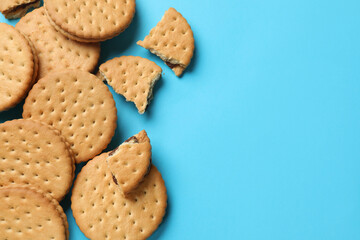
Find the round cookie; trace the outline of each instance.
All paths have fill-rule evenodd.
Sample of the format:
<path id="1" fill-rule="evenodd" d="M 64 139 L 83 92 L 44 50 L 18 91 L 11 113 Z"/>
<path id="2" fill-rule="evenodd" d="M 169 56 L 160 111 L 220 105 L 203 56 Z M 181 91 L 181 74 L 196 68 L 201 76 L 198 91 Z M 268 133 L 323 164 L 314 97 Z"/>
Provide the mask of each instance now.
<path id="1" fill-rule="evenodd" d="M 0 100 L 0 111 L 6 110 L 16 105 L 24 98 L 34 82 L 34 78 L 36 78 L 36 70 L 37 70 L 34 53 L 28 40 L 18 31 L 13 27 L 4 23 L 0 23 Z"/>
<path id="2" fill-rule="evenodd" d="M 71 206 L 75 220 L 83 233 L 89 238 L 95 240 L 118 239 L 146 239 L 155 231 L 161 222 L 165 213 L 167 204 L 167 197 L 165 185 L 160 173 L 155 166 L 152 166 L 149 173 L 135 191 L 125 198 L 114 182 L 111 174 L 106 162 L 107 152 L 90 161 L 81 171 L 78 175 L 73 188 L 71 202 Z"/>
<path id="3" fill-rule="evenodd" d="M 82 43 L 71 40 L 56 30 L 48 21 L 44 8 L 42 7 L 29 13 L 17 23 L 16 28 L 29 37 L 34 44 L 39 56 L 40 66 L 38 78 L 42 78 L 51 71 L 55 71 L 67 69 L 77 69 L 91 72 L 97 64 L 100 54 L 100 43 Z"/>
<path id="4" fill-rule="evenodd" d="M 23 115 L 23 117 L 35 120 L 39 120 L 52 126 L 59 130 L 64 137 L 68 141 L 73 152 L 77 163 L 83 162 L 92 158 L 101 152 L 110 142 L 115 130 L 117 117 L 115 103 L 107 86 L 93 74 L 78 70 L 64 70 L 66 71 L 53 72 L 38 81 L 33 87 L 25 101 Z"/>
<path id="5" fill-rule="evenodd" d="M 74 40 L 82 42 L 97 42 L 106 40 L 114 37 L 125 30 L 131 22 L 135 13 L 135 0 L 84 0 L 80 1 L 60 0 L 44 0 L 44 6 L 49 19 L 53 26 L 66 36 Z"/>
<path id="6" fill-rule="evenodd" d="M 67 230 L 67 219 L 62 217 L 65 215 L 59 203 L 44 194 L 40 191 L 34 189 L 21 186 L 0 188 L 0 231 L 2 239 L 29 239 L 64 240 L 68 239 Z"/>
<path id="7" fill-rule="evenodd" d="M 0 187 L 18 184 L 32 186 L 41 189 L 45 192 L 50 194 L 54 198 L 59 201 L 64 197 L 71 187 L 74 176 L 75 164 L 70 152 L 62 137 L 49 126 L 36 121 L 20 119 L 6 122 L 0 125 Z"/>

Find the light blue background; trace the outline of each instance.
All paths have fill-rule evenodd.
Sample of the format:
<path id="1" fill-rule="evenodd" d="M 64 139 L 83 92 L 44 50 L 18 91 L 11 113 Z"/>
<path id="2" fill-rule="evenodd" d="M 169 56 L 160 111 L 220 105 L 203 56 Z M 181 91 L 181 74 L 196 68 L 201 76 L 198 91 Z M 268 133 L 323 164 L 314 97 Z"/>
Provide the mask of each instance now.
<path id="1" fill-rule="evenodd" d="M 121 96 L 114 94 L 118 110 L 118 126 L 115 137 L 108 149 L 112 149 L 129 137 L 142 129 L 147 129 L 153 146 L 153 161 L 164 177 L 168 191 L 169 207 L 163 223 L 150 239 L 236 239 L 313 240 L 360 240 L 360 108 L 360 2 L 356 0 L 241 0 L 235 1 L 137 0 L 137 11 L 133 22 L 124 33 L 112 40 L 102 43 L 101 63 L 116 56 L 127 55 L 138 55 L 154 61 L 164 69 L 164 76 L 157 85 L 154 99 L 145 115 L 139 115 L 132 103 L 126 103 Z M 194 32 L 196 44 L 195 55 L 189 68 L 182 78 L 177 78 L 161 60 L 135 44 L 137 40 L 143 39 L 161 18 L 165 10 L 172 6 L 181 12 L 189 22 Z M 70 226 L 71 239 L 85 239 L 73 220 L 68 196 L 62 203 L 67 213 Z M 19 106 L 14 109 L 0 114 L 0 122 L 20 116 L 23 107 Z M 1 16 L 0 21 L 8 22 Z"/>

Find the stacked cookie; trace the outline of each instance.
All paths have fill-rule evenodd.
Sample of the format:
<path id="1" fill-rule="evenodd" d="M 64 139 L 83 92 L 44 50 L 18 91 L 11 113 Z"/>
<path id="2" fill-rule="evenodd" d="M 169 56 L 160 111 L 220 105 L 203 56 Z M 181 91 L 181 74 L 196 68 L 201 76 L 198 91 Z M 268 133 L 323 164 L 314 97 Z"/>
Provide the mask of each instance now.
<path id="1" fill-rule="evenodd" d="M 65 215 L 58 201 L 62 200 L 71 187 L 74 176 L 75 164 L 72 152 L 65 140 L 58 131 L 47 125 L 39 122 L 31 120 L 20 119 L 6 122 L 0 125 L 0 231 L 2 239 L 68 239 L 68 224 Z"/>
<path id="2" fill-rule="evenodd" d="M 145 112 L 152 98 L 154 85 L 161 77 L 162 69 L 149 59 L 133 56 L 121 56 L 101 64 L 96 77 L 93 73 L 98 62 L 100 54 L 100 42 L 114 37 L 124 31 L 130 24 L 135 13 L 135 0 L 89 0 L 79 1 L 57 0 L 44 0 L 44 6 L 29 13 L 19 21 L 15 28 L 0 22 L 0 112 L 7 110 L 26 98 L 23 108 L 22 118 L 0 124 L 0 236 L 6 239 L 69 239 L 68 224 L 63 210 L 59 204 L 72 186 L 76 163 L 90 161 L 80 172 L 73 186 L 71 207 L 77 223 L 86 236 L 92 239 L 146 239 L 157 229 L 165 214 L 167 203 L 166 187 L 160 173 L 152 163 L 150 140 L 144 130 L 130 138 L 111 152 L 102 153 L 113 137 L 117 123 L 117 111 L 113 97 L 104 81 L 108 83 L 116 92 L 135 104 L 140 114 Z M 194 41 L 192 30 L 183 16 L 171 7 L 161 20 L 139 44 L 159 56 L 179 77 L 189 64 L 193 55 Z M 0 9 L 7 18 L 21 17 L 30 7 L 38 7 L 40 0 L 5 0 L 0 3 Z"/>
<path id="3" fill-rule="evenodd" d="M 33 43 L 39 58 L 40 67 L 38 74 L 38 78 L 42 78 L 52 71 L 57 71 L 71 68 L 90 72 L 93 71 L 98 61 L 100 54 L 100 43 L 82 43 L 68 39 L 68 38 L 59 32 L 49 23 L 44 7 L 42 7 L 29 13 L 16 24 L 16 28 L 27 36 Z"/>
<path id="4" fill-rule="evenodd" d="M 78 175 L 73 188 L 71 202 L 71 206 L 75 220 L 83 233 L 90 239 L 145 239 L 153 233 L 161 222 L 165 213 L 167 202 L 167 196 L 164 182 L 157 168 L 151 164 L 151 149 L 150 142 L 144 130 L 126 141 L 116 149 L 109 153 L 104 153 L 90 161 L 81 171 Z"/>

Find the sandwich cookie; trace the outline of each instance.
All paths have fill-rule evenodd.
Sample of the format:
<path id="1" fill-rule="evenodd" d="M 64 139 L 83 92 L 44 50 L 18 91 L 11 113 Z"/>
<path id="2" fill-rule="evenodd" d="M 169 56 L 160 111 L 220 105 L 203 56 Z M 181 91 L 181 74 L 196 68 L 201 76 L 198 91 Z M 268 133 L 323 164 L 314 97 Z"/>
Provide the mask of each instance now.
<path id="1" fill-rule="evenodd" d="M 21 186 L 14 186 L 12 187 L 0 188 L 0 231 L 2 239 L 41 239 L 68 240 L 68 223 L 64 212 L 58 202 L 47 195 L 38 190 Z"/>
<path id="2" fill-rule="evenodd" d="M 123 195 L 114 181 L 111 173 L 106 162 L 108 154 L 104 153 L 90 161 L 82 169 L 78 175 L 73 188 L 71 202 L 71 206 L 75 220 L 82 232 L 89 238 L 93 240 L 120 239 L 147 239 L 157 228 L 162 221 L 165 214 L 167 203 L 167 197 L 165 185 L 160 173 L 155 166 L 152 165 L 149 172 L 137 188 L 126 197 Z"/>
<path id="3" fill-rule="evenodd" d="M 21 101 L 26 95 L 36 79 L 37 73 L 37 58 L 31 43 L 25 36 L 13 27 L 5 23 L 0 23 L 0 101 L 0 111 L 8 110 L 9 108 L 13 107 Z"/>
<path id="4" fill-rule="evenodd" d="M 27 119 L 38 120 L 52 126 L 60 131 L 70 145 L 71 149 L 75 155 L 76 163 L 84 162 L 92 158 L 101 152 L 110 142 L 115 130 L 117 117 L 115 103 L 111 94 L 107 86 L 93 74 L 79 70 L 62 70 L 64 71 L 53 72 L 38 81 L 33 87 L 25 101 L 23 113 L 23 118 Z"/>
<path id="5" fill-rule="evenodd" d="M 109 153 L 107 158 L 107 162 L 110 170 L 113 176 L 114 182 L 118 185 L 125 196 L 135 189 L 143 180 L 145 176 L 149 171 L 151 163 L 151 146 L 150 141 L 145 130 L 144 130 L 139 133 L 133 136 L 127 140 L 122 144 L 114 150 Z"/>
<path id="6" fill-rule="evenodd" d="M 55 71 L 67 69 L 77 69 L 91 72 L 97 64 L 100 54 L 100 43 L 81 43 L 69 39 L 54 28 L 48 21 L 44 8 L 42 7 L 29 13 L 16 24 L 16 28 L 29 37 L 36 49 L 39 58 L 40 66 L 38 78 L 42 78 L 51 71 Z"/>
<path id="7" fill-rule="evenodd" d="M 126 29 L 131 22 L 135 13 L 135 0 L 85 0 L 81 1 L 59 0 L 44 0 L 44 4 L 49 20 L 56 29 L 69 38 L 81 42 L 96 42 L 103 41 L 115 37 Z"/>
<path id="8" fill-rule="evenodd" d="M 35 8 L 40 6 L 40 0 L 1 0 L 0 3 L 0 12 L 8 19 L 14 19 L 19 18 L 25 15 L 27 11 L 31 8 Z"/>
<path id="9" fill-rule="evenodd" d="M 53 130 L 50 126 L 31 120 L 20 119 L 10 121 L 0 124 L 0 187 L 10 186 L 17 184 L 35 187 L 50 195 L 58 201 L 62 200 L 71 187 L 74 176 L 75 164 L 73 157 L 67 145 L 59 133 Z"/>
<path id="10" fill-rule="evenodd" d="M 150 32 L 150 34 L 142 41 L 138 41 L 137 44 L 149 50 L 161 58 L 174 72 L 179 77 L 190 63 L 194 50 L 194 39 L 192 29 L 184 17 L 173 8 L 169 8 L 161 20 Z"/>
<path id="11" fill-rule="evenodd" d="M 101 79 L 105 79 L 112 88 L 119 94 L 123 95 L 127 101 L 133 101 L 139 111 L 142 115 L 145 111 L 153 96 L 153 90 L 155 83 L 161 78 L 162 69 L 153 62 L 144 58 L 132 56 L 124 56 L 112 59 L 100 65 L 98 75 Z"/>

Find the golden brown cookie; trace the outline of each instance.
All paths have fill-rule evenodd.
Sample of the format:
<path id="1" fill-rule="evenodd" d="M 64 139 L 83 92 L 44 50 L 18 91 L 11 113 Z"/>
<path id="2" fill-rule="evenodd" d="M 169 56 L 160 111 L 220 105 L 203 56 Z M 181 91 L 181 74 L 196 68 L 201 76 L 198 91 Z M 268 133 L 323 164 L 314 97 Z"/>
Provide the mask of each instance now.
<path id="1" fill-rule="evenodd" d="M 30 120 L 19 119 L 6 122 L 0 125 L 0 187 L 16 184 L 28 185 L 41 189 L 59 201 L 64 197 L 71 187 L 74 176 L 75 164 L 67 146 L 60 135 L 47 125 Z"/>
<path id="2" fill-rule="evenodd" d="M 110 142 L 115 130 L 117 117 L 116 112 L 115 103 L 109 90 L 106 85 L 95 76 L 87 72 L 76 70 L 63 70 L 65 71 L 53 72 L 38 81 L 33 87 L 25 101 L 23 115 L 23 117 L 35 120 L 39 120 L 52 126 L 59 130 L 64 137 L 69 142 L 77 163 L 83 162 L 88 160 L 100 153 Z"/>
<path id="3" fill-rule="evenodd" d="M 190 63 L 194 50 L 194 39 L 192 29 L 184 17 L 173 8 L 169 8 L 161 20 L 150 32 L 150 34 L 142 41 L 138 41 L 137 44 L 149 50 L 158 56 L 174 71 L 177 76 L 180 76 Z"/>
<path id="4" fill-rule="evenodd" d="M 40 6 L 40 0 L 1 0 L 0 3 L 0 12 L 8 19 L 14 19 L 19 18 L 25 15 L 27 11 L 31 8 L 35 8 Z"/>
<path id="5" fill-rule="evenodd" d="M 161 77 L 162 69 L 152 61 L 144 58 L 132 56 L 124 56 L 112 59 L 100 65 L 99 70 L 100 78 L 104 78 L 117 93 L 122 95 L 127 99 L 125 100 L 134 102 L 140 114 L 144 113 L 153 96 L 153 88 L 155 84 Z"/>
<path id="6" fill-rule="evenodd" d="M 39 78 L 43 77 L 50 72 L 66 69 L 77 69 L 91 72 L 97 64 L 100 54 L 100 43 L 81 43 L 69 39 L 55 29 L 48 21 L 44 8 L 42 7 L 29 13 L 17 23 L 16 28 L 29 37 L 34 44 L 38 54 L 40 63 Z"/>
<path id="7" fill-rule="evenodd" d="M 37 72 L 36 57 L 30 43 L 23 34 L 22 34 L 13 27 L 4 23 L 0 23 L 0 97 L 0 111 L 6 110 L 18 104 L 26 95 L 34 82 Z"/>
<path id="8" fill-rule="evenodd" d="M 39 60 L 37 52 L 33 43 L 27 36 L 20 31 L 22 35 L 26 38 L 31 48 L 32 53 L 34 58 L 34 69 L 33 78 L 31 86 L 36 83 L 37 79 L 39 74 L 38 75 L 39 69 Z"/>
<path id="9" fill-rule="evenodd" d="M 136 188 L 143 179 L 148 172 L 150 168 L 151 162 L 151 146 L 150 141 L 145 130 L 142 130 L 141 132 L 131 137 L 122 144 L 108 154 L 107 161 L 111 173 L 112 173 L 114 181 L 120 188 L 124 195 L 127 195 Z"/>
<path id="10" fill-rule="evenodd" d="M 67 220 L 61 217 L 65 215 L 59 203 L 45 195 L 41 191 L 20 186 L 0 188 L 0 235 L 1 239 L 7 239 L 11 240 L 22 239 L 44 239 L 64 240 L 68 239 L 67 234 Z"/>
<path id="11" fill-rule="evenodd" d="M 107 152 L 90 161 L 82 169 L 78 175 L 73 188 L 71 202 L 71 206 L 75 220 L 83 233 L 89 238 L 93 240 L 120 239 L 135 239 L 139 240 L 148 238 L 157 228 L 161 222 L 165 213 L 167 204 L 167 197 L 165 185 L 160 173 L 155 166 L 152 166 L 149 173 L 135 191 L 125 198 L 113 180 L 112 175 L 106 163 Z"/>
<path id="12" fill-rule="evenodd" d="M 97 42 L 106 40 L 114 37 L 124 31 L 128 27 L 131 22 L 135 12 L 135 0 L 84 0 L 80 1 L 58 0 L 44 0 L 44 4 L 49 20 L 57 30 L 71 39 L 82 42 Z"/>

